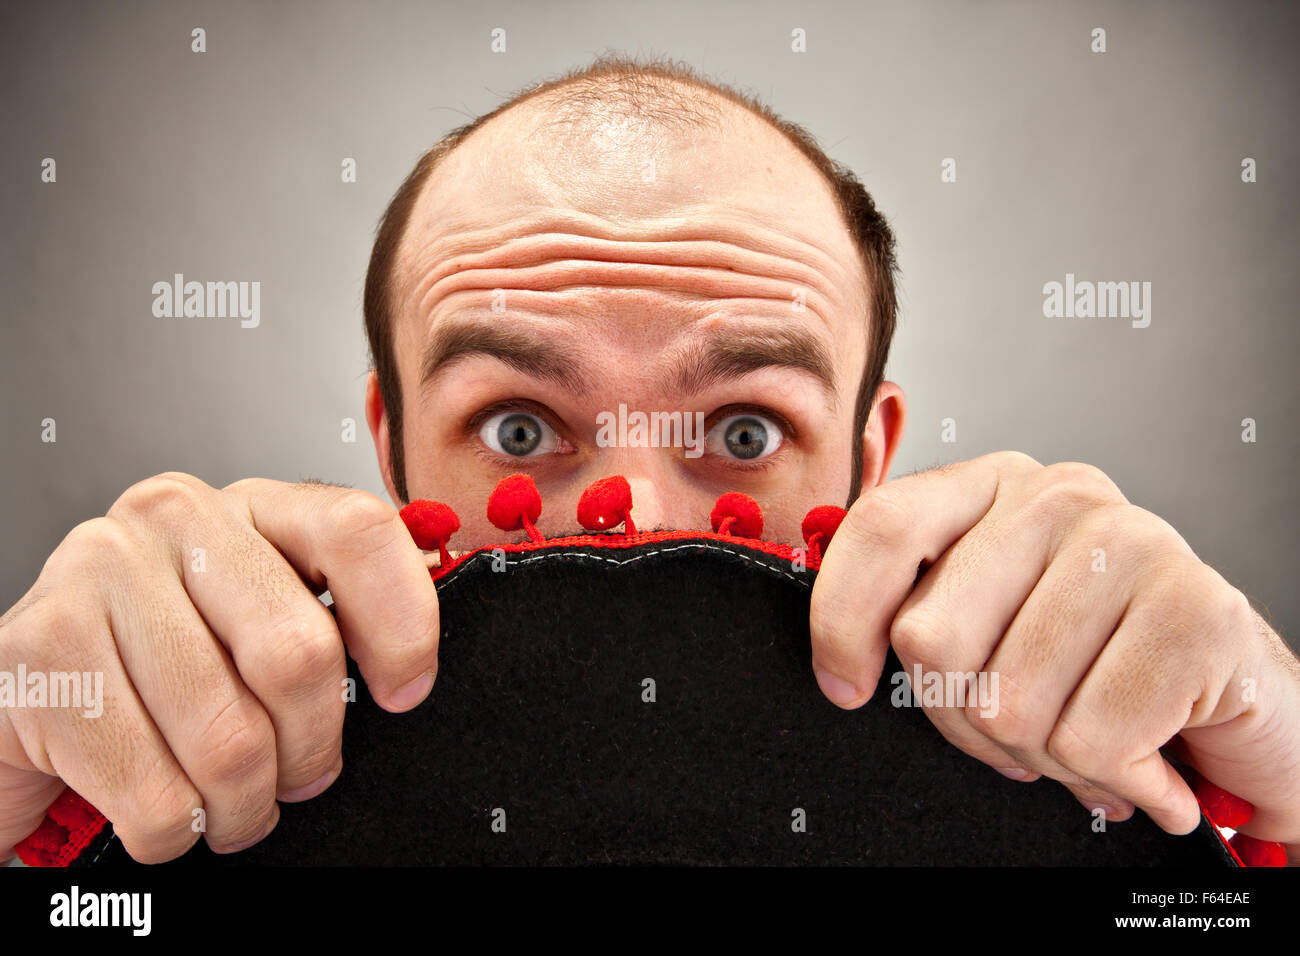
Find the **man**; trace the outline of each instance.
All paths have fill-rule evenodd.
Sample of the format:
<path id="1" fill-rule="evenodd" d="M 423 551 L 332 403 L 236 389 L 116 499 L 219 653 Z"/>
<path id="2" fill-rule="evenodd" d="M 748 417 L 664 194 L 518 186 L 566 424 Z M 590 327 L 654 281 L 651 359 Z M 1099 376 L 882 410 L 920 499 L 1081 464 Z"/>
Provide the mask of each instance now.
<path id="1" fill-rule="evenodd" d="M 1168 744 L 1212 781 L 1256 805 L 1247 833 L 1300 851 L 1300 664 L 1278 636 L 1163 520 L 1130 504 L 1097 469 L 1002 453 L 885 483 L 906 422 L 904 393 L 882 377 L 895 317 L 893 237 L 866 192 L 799 131 L 739 94 L 708 84 L 683 68 L 602 58 L 588 69 L 536 88 L 448 137 L 422 159 L 389 208 L 375 245 L 365 297 L 374 364 L 364 401 L 391 499 L 436 498 L 457 508 L 464 524 L 454 543 L 460 550 L 501 541 L 481 509 L 501 476 L 528 471 L 547 503 L 538 527 L 549 536 L 573 530 L 576 499 L 593 479 L 618 473 L 630 480 L 638 527 L 702 528 L 719 493 L 740 490 L 761 502 L 769 538 L 798 543 L 800 518 L 813 504 L 853 503 L 827 554 L 811 600 L 814 677 L 834 704 L 856 708 L 875 692 L 889 643 L 910 669 L 999 673 L 997 716 L 981 717 L 976 707 L 926 710 L 951 743 L 1013 779 L 1054 778 L 1113 821 L 1142 809 L 1168 832 L 1189 833 L 1199 819 L 1193 794 L 1158 749 Z M 108 815 L 129 853 L 146 863 L 178 857 L 198 838 L 192 823 L 202 808 L 209 845 L 225 853 L 259 842 L 277 822 L 277 801 L 310 800 L 339 775 L 345 647 L 388 710 L 409 710 L 429 694 L 437 668 L 438 604 L 424 561 L 391 505 L 356 490 L 248 479 L 217 490 L 188 475 L 166 474 L 132 486 L 102 518 L 77 526 L 49 559 L 32 590 L 0 621 L 0 669 L 104 671 L 106 699 L 98 721 L 61 709 L 0 710 L 0 852 L 28 834 L 65 784 Z M 637 447 L 598 440 L 598 423 L 617 408 L 703 415 L 703 448 Z M 336 622 L 315 597 L 328 586 L 337 607 Z M 205 571 L 188 560 L 193 547 L 206 548 Z"/>

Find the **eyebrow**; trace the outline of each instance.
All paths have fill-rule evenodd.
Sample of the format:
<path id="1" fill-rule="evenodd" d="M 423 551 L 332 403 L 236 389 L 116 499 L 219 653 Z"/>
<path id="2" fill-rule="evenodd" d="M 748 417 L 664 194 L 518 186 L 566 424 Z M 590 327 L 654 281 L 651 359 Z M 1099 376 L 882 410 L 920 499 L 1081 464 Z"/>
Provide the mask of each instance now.
<path id="1" fill-rule="evenodd" d="M 832 407 L 836 405 L 834 365 L 826 345 L 811 331 L 797 327 L 737 330 L 702 341 L 694 341 L 681 348 L 673 372 L 673 384 L 679 394 L 695 394 L 721 382 L 767 368 L 790 368 L 810 375 L 817 380 Z M 576 351 L 550 338 L 544 331 L 521 324 L 452 318 L 435 330 L 423 354 L 421 383 L 425 387 L 459 360 L 475 355 L 489 356 L 526 375 L 557 384 L 581 396 L 589 393 L 590 385 Z"/>
<path id="2" fill-rule="evenodd" d="M 422 364 L 421 386 L 427 386 L 437 377 L 458 361 L 473 355 L 482 355 L 494 358 L 522 373 L 563 386 L 579 394 L 584 394 L 590 389 L 574 351 L 554 341 L 542 332 L 527 326 L 460 319 L 451 319 L 435 330 L 425 349 Z"/>
<path id="3" fill-rule="evenodd" d="M 694 394 L 720 382 L 741 377 L 749 373 L 769 368 L 789 368 L 809 374 L 817 380 L 832 407 L 837 404 L 833 361 L 825 344 L 812 332 L 800 327 L 777 327 L 758 330 L 743 329 L 687 346 L 683 359 L 677 367 L 675 386 L 681 394 Z"/>

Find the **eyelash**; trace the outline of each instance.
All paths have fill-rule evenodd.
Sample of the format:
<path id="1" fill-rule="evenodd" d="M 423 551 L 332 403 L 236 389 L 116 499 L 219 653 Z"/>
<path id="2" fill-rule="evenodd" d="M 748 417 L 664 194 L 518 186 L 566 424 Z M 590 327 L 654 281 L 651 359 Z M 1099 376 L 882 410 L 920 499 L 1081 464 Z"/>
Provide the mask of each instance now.
<path id="1" fill-rule="evenodd" d="M 749 474 L 764 472 L 784 462 L 787 456 L 787 449 L 797 436 L 797 432 L 787 418 L 768 408 L 754 405 L 732 404 L 716 410 L 704 419 L 704 431 L 705 435 L 719 422 L 729 417 L 749 413 L 769 418 L 780 427 L 783 438 L 781 446 L 770 455 L 750 461 L 712 456 L 720 466 Z M 465 433 L 476 445 L 475 452 L 481 458 L 493 464 L 515 467 L 522 461 L 520 457 L 502 455 L 485 446 L 478 436 L 483 424 L 494 415 L 509 411 L 522 411 L 541 420 L 569 445 L 576 446 L 555 423 L 548 409 L 536 402 L 526 399 L 507 399 L 490 404 L 472 415 L 465 425 Z M 537 464 L 555 456 L 546 455 L 537 457 Z"/>
<path id="2" fill-rule="evenodd" d="M 554 429 L 554 424 L 545 410 L 535 403 L 524 399 L 512 399 L 495 402 L 474 413 L 466 423 L 465 430 L 468 434 L 477 434 L 485 422 L 494 415 L 509 411 L 521 411 L 534 416 L 544 421 Z"/>

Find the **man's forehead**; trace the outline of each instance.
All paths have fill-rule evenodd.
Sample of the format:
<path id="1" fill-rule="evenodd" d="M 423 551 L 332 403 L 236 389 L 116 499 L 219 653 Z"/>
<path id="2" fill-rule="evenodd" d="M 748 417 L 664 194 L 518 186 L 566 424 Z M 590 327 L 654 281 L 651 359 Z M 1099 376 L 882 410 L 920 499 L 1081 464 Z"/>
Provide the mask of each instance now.
<path id="1" fill-rule="evenodd" d="M 694 125 L 664 124 L 617 113 L 580 120 L 562 111 L 548 97 L 523 102 L 480 127 L 439 163 L 414 206 L 398 258 L 411 281 L 436 260 L 468 251 L 478 251 L 517 219 L 522 223 L 552 213 L 563 219 L 595 221 L 631 239 L 661 226 L 664 235 L 705 231 L 712 216 L 775 227 L 807 248 L 809 256 L 824 256 L 851 270 L 859 265 L 852 241 L 839 216 L 829 185 L 806 157 L 776 129 L 734 103 L 724 102 L 717 120 Z"/>

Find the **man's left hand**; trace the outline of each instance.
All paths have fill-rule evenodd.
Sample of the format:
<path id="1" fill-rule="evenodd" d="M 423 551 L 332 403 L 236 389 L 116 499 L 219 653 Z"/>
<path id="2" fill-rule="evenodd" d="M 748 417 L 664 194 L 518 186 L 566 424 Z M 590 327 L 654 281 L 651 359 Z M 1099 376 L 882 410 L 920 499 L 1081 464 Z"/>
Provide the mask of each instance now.
<path id="1" fill-rule="evenodd" d="M 1168 833 L 1185 834 L 1197 827 L 1201 812 L 1189 786 L 1160 750 L 1167 746 L 1213 783 L 1255 805 L 1254 816 L 1242 833 L 1287 845 L 1290 862 L 1300 862 L 1300 661 L 1239 592 L 1200 559 L 1168 523 L 1129 502 L 1099 469 L 1075 462 L 1044 466 L 1021 453 L 1002 452 L 896 480 L 866 492 L 851 506 L 826 552 L 812 594 L 810 620 L 814 669 L 823 692 L 840 707 L 857 708 L 874 695 L 890 643 L 907 671 L 997 674 L 997 707 L 984 709 L 973 697 L 963 706 L 924 708 L 928 717 L 950 743 L 1008 776 L 1029 781 L 1044 775 L 1063 782 L 1088 809 L 1103 807 L 1108 820 L 1126 820 L 1137 806 Z"/>

